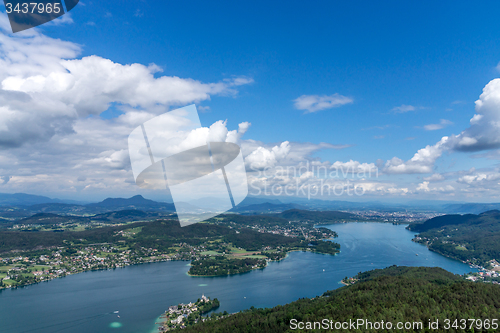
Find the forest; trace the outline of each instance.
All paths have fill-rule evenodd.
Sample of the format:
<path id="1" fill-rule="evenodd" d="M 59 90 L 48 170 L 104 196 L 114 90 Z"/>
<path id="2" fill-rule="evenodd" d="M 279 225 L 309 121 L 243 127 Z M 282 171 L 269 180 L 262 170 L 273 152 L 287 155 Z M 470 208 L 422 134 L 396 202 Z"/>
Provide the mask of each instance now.
<path id="1" fill-rule="evenodd" d="M 306 322 L 320 322 L 325 318 L 337 321 L 362 318 L 369 321 L 414 322 L 424 322 L 424 329 L 407 329 L 403 332 L 476 332 L 499 332 L 491 326 L 491 319 L 500 319 L 500 287 L 496 285 L 469 282 L 440 268 L 416 267 L 393 267 L 358 274 L 359 282 L 353 285 L 326 292 L 322 295 L 312 298 L 303 298 L 289 304 L 264 309 L 254 308 L 216 320 L 211 320 L 186 328 L 185 332 L 262 332 L 266 333 L 291 332 L 291 319 Z M 482 319 L 479 329 L 479 321 L 475 322 L 473 328 L 460 329 L 451 327 L 455 319 Z M 380 329 L 363 329 L 331 330 L 335 332 L 381 332 Z M 438 329 L 431 329 L 426 328 L 429 321 L 438 321 Z M 447 330 L 445 319 L 449 319 L 451 324 Z M 306 329 L 301 332 L 314 332 Z M 486 326 L 486 319 L 490 321 Z"/>
<path id="2" fill-rule="evenodd" d="M 426 245 L 432 250 L 447 256 L 455 258 L 463 261 L 468 261 L 482 266 L 487 265 L 487 262 L 494 259 L 500 259 L 500 211 L 494 210 L 477 215 L 470 214 L 462 215 L 446 215 L 433 218 L 421 224 L 413 224 L 408 226 L 408 230 L 420 232 L 415 240 Z"/>
<path id="3" fill-rule="evenodd" d="M 251 258 L 231 259 L 221 256 L 200 260 L 194 260 L 191 262 L 191 266 L 188 273 L 194 276 L 220 276 L 236 274 L 248 272 L 255 268 L 264 268 L 266 265 L 266 260 L 264 259 Z"/>
<path id="4" fill-rule="evenodd" d="M 94 243 L 115 243 L 119 241 L 126 245 L 134 248 L 138 247 L 153 248 L 160 250 L 166 250 L 175 243 L 184 243 L 195 246 L 206 242 L 207 238 L 222 237 L 228 242 L 232 242 L 235 246 L 250 249 L 259 249 L 263 246 L 282 246 L 291 247 L 300 245 L 300 240 L 295 238 L 243 229 L 239 232 L 226 226 L 200 223 L 181 228 L 176 220 L 161 220 L 153 222 L 141 222 L 117 226 L 112 226 L 80 231 L 48 232 L 5 230 L 0 229 L 0 253 L 15 250 L 34 250 L 60 246 L 93 244 Z M 128 229 L 141 227 L 141 231 L 131 238 L 121 236 L 119 232 Z"/>

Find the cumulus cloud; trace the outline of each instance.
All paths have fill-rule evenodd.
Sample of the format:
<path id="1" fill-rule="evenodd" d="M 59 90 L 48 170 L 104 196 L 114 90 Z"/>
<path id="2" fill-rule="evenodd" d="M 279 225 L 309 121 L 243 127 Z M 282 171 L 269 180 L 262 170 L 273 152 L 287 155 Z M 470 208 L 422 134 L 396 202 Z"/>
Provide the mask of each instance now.
<path id="1" fill-rule="evenodd" d="M 425 181 L 421 183 L 417 186 L 416 190 L 418 191 L 422 191 L 426 192 L 430 191 L 429 186 L 429 182 L 427 181 Z"/>
<path id="2" fill-rule="evenodd" d="M 425 181 L 421 183 L 416 187 L 416 192 L 438 192 L 442 193 L 449 192 L 454 192 L 455 190 L 454 186 L 449 185 L 434 187 L 429 187 L 430 183 L 429 181 Z"/>
<path id="3" fill-rule="evenodd" d="M 259 147 L 246 157 L 245 161 L 248 167 L 253 170 L 260 170 L 268 168 L 273 167 L 281 160 L 285 158 L 288 154 L 290 150 L 290 142 L 286 141 L 280 144 L 275 146 L 270 149 L 263 147 Z"/>
<path id="4" fill-rule="evenodd" d="M 228 132 L 226 136 L 226 142 L 232 142 L 230 143 L 240 144 L 240 141 L 242 137 L 247 131 L 251 125 L 251 123 L 247 122 L 243 122 L 238 125 L 238 130 L 233 130 Z"/>
<path id="5" fill-rule="evenodd" d="M 231 96 L 237 94 L 236 87 L 253 82 L 249 77 L 235 77 L 212 83 L 204 83 L 194 79 L 171 76 L 157 76 L 161 70 L 157 65 L 127 64 L 120 64 L 98 56 L 91 56 L 77 59 L 81 49 L 79 45 L 47 37 L 35 30 L 28 31 L 14 35 L 3 33 L 7 29 L 6 20 L 2 15 L 0 19 L 0 148 L 11 148 L 38 141 L 47 141 L 57 134 L 71 133 L 77 120 L 92 115 L 98 115 L 107 110 L 111 105 L 115 105 L 125 113 L 124 121 L 136 119 L 136 123 L 156 114 L 165 112 L 169 107 L 188 104 L 210 99 L 214 95 Z"/>
<path id="6" fill-rule="evenodd" d="M 476 186 L 487 186 L 496 185 L 496 186 L 500 185 L 500 173 L 498 170 L 492 171 L 476 171 L 475 169 L 471 169 L 468 174 L 458 178 L 457 182 L 459 183 L 471 185 Z"/>
<path id="7" fill-rule="evenodd" d="M 470 126 L 457 135 L 444 136 L 441 140 L 434 145 L 429 145 L 417 152 L 413 158 L 406 162 L 396 157 L 386 162 L 383 171 L 388 174 L 395 173 L 431 173 L 437 159 L 446 151 L 475 152 L 500 148 L 500 79 L 493 79 L 483 88 L 483 92 L 475 103 L 476 114 L 470 120 Z M 433 124 L 428 130 L 439 129 L 436 127 L 447 124 L 447 121 L 443 121 L 439 124 Z M 463 178 L 461 182 L 466 182 L 470 178 Z"/>
<path id="8" fill-rule="evenodd" d="M 373 163 L 361 163 L 358 161 L 349 160 L 351 161 L 345 162 L 337 161 L 333 163 L 330 167 L 330 169 L 339 169 L 344 171 L 348 173 L 352 172 L 353 173 L 369 173 L 378 172 L 378 170 L 377 166 Z"/>
<path id="9" fill-rule="evenodd" d="M 148 107 L 156 104 L 169 105 L 181 105 L 210 99 L 210 95 L 221 94 L 237 94 L 233 87 L 240 83 L 231 80 L 214 83 L 204 83 L 191 79 L 185 79 L 173 76 L 163 76 L 155 78 L 154 74 L 160 70 L 155 66 L 145 66 L 141 64 L 124 65 L 96 56 L 90 56 L 81 59 L 67 60 L 60 60 L 61 70 L 52 72 L 47 75 L 33 75 L 25 77 L 15 76 L 8 76 L 1 81 L 3 90 L 23 92 L 35 98 L 45 96 L 72 106 L 79 116 L 97 115 L 108 109 L 111 103 L 127 104 L 133 107 Z"/>
<path id="10" fill-rule="evenodd" d="M 176 106 L 208 100 L 214 95 L 233 96 L 238 93 L 238 87 L 253 82 L 249 77 L 233 77 L 212 83 L 205 83 L 194 79 L 159 75 L 161 69 L 155 65 L 121 64 L 96 56 L 77 58 L 81 51 L 80 45 L 48 37 L 32 29 L 13 35 L 8 33 L 10 26 L 3 14 L 0 18 L 0 185 L 5 192 L 57 193 L 72 193 L 87 194 L 94 200 L 113 195 L 136 194 L 138 190 L 131 172 L 126 139 L 133 129 L 148 120 Z M 238 143 L 251 124 L 243 121 L 236 129 L 228 129 L 225 121 L 221 120 L 202 130 L 198 138 L 194 132 L 192 137 L 206 143 L 207 138 Z M 98 116 L 101 112 L 108 110 L 111 105 L 122 114 L 117 117 L 108 120 Z"/>
<path id="11" fill-rule="evenodd" d="M 459 134 L 450 136 L 449 148 L 458 151 L 465 151 L 474 152 L 491 149 L 500 148 L 500 79 L 494 79 L 485 86 L 482 93 L 479 98 L 475 103 L 476 114 L 470 119 L 470 126 Z"/>
<path id="12" fill-rule="evenodd" d="M 424 126 L 424 129 L 427 131 L 432 131 L 442 129 L 448 126 L 453 124 L 454 123 L 450 121 L 442 118 L 438 124 L 429 124 Z"/>
<path id="13" fill-rule="evenodd" d="M 443 137 L 439 142 L 434 145 L 429 145 L 419 150 L 411 159 L 406 162 L 396 157 L 393 158 L 387 161 L 383 169 L 383 172 L 389 174 L 421 173 L 428 173 L 432 172 L 435 162 L 442 154 L 445 148 L 445 144 L 448 142 L 448 137 Z"/>
<path id="14" fill-rule="evenodd" d="M 305 113 L 311 113 L 316 112 L 321 110 L 333 108 L 348 104 L 353 103 L 353 99 L 336 93 L 332 95 L 303 95 L 299 97 L 293 101 L 295 108 L 301 110 L 305 110 Z"/>

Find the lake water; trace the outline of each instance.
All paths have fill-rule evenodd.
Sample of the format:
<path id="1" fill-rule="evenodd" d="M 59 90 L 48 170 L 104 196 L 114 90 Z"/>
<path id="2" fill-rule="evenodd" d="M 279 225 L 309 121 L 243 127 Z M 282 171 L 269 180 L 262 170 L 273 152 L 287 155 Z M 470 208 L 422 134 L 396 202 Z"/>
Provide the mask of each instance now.
<path id="1" fill-rule="evenodd" d="M 187 261 L 167 262 L 137 265 L 113 270 L 88 272 L 13 290 L 0 291 L 0 333 L 52 333 L 63 332 L 80 333 L 99 332 L 144 333 L 156 332 L 155 321 L 170 305 L 195 301 L 203 294 L 220 299 L 221 306 L 217 311 L 235 312 L 252 307 L 270 307 L 291 302 L 302 297 L 312 297 L 342 286 L 339 281 L 346 276 L 353 276 L 359 272 L 393 265 L 420 266 L 437 266 L 458 274 L 475 271 L 463 263 L 446 258 L 430 251 L 424 246 L 411 242 L 414 233 L 406 230 L 404 225 L 373 223 L 348 223 L 326 226 L 340 234 L 336 241 L 341 244 L 341 253 L 335 256 L 292 251 L 284 261 L 270 263 L 265 269 L 227 277 L 190 277 L 186 274 L 189 268 Z"/>

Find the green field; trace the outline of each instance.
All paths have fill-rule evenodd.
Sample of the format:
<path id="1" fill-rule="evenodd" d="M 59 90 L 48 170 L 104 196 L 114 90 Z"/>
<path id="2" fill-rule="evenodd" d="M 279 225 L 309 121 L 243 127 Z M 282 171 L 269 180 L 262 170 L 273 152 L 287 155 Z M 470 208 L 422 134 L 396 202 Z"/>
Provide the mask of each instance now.
<path id="1" fill-rule="evenodd" d="M 13 267 L 11 266 L 0 266 L 0 272 L 8 272 L 8 270 L 9 270 Z"/>
<path id="2" fill-rule="evenodd" d="M 45 265 L 36 265 L 30 268 L 33 268 L 33 271 L 41 271 L 43 267 L 46 271 L 47 270 L 51 268 L 51 266 Z"/>
<path id="3" fill-rule="evenodd" d="M 232 247 L 231 249 L 231 253 L 238 254 L 244 253 L 248 252 L 248 251 L 244 249 L 240 249 Z"/>
<path id="4" fill-rule="evenodd" d="M 263 255 L 247 255 L 243 256 L 238 256 L 234 258 L 242 258 L 240 259 L 247 258 L 264 259 L 268 258 L 267 257 Z"/>
<path id="5" fill-rule="evenodd" d="M 201 251 L 201 255 L 210 255 L 208 256 L 217 255 L 221 255 L 223 254 L 215 251 L 203 251 L 202 253 Z"/>

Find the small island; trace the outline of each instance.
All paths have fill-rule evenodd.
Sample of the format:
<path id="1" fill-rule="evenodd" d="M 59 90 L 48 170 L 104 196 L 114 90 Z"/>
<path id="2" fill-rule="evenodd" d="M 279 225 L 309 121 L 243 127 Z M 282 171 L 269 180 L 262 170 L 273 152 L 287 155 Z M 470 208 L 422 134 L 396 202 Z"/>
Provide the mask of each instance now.
<path id="1" fill-rule="evenodd" d="M 218 308 L 220 304 L 216 297 L 212 300 L 203 295 L 195 303 L 181 304 L 170 306 L 168 310 L 160 317 L 164 320 L 160 325 L 159 332 L 164 332 L 181 328 L 181 329 L 199 322 L 200 321 L 204 321 L 202 315 Z"/>
<path id="2" fill-rule="evenodd" d="M 11 228 L 0 229 L 0 289 L 21 287 L 91 270 L 114 269 L 136 264 L 175 260 L 188 260 L 192 262 L 189 274 L 193 276 L 220 276 L 246 273 L 253 269 L 262 269 L 271 261 L 283 260 L 290 251 L 304 251 L 333 255 L 339 252 L 341 246 L 333 241 L 338 236 L 334 231 L 327 228 L 315 226 L 311 213 L 304 217 L 297 216 L 295 211 L 289 218 L 266 215 L 257 215 L 247 216 L 234 214 L 218 216 L 204 223 L 181 228 L 177 220 L 161 219 L 149 222 L 135 222 L 136 217 L 147 213 L 134 211 L 109 212 L 115 219 L 107 225 L 102 222 L 82 220 L 74 221 L 75 217 L 41 214 L 37 214 L 18 223 L 13 223 Z"/>
<path id="3" fill-rule="evenodd" d="M 320 239 L 321 240 L 306 240 L 298 241 L 290 247 L 282 247 L 272 248 L 268 245 L 259 251 L 252 250 L 251 252 L 241 248 L 231 247 L 229 243 L 224 249 L 223 253 L 208 254 L 192 261 L 188 273 L 191 276 L 222 276 L 245 273 L 255 269 L 264 269 L 270 261 L 278 261 L 284 259 L 289 251 L 308 251 L 318 253 L 334 255 L 339 253 L 340 245 L 334 242 Z"/>
<path id="4" fill-rule="evenodd" d="M 229 259 L 223 256 L 218 256 L 207 259 L 192 261 L 188 274 L 192 276 L 220 276 L 236 274 L 248 272 L 254 269 L 266 267 L 266 260 L 264 259 L 253 258 L 235 259 Z"/>

